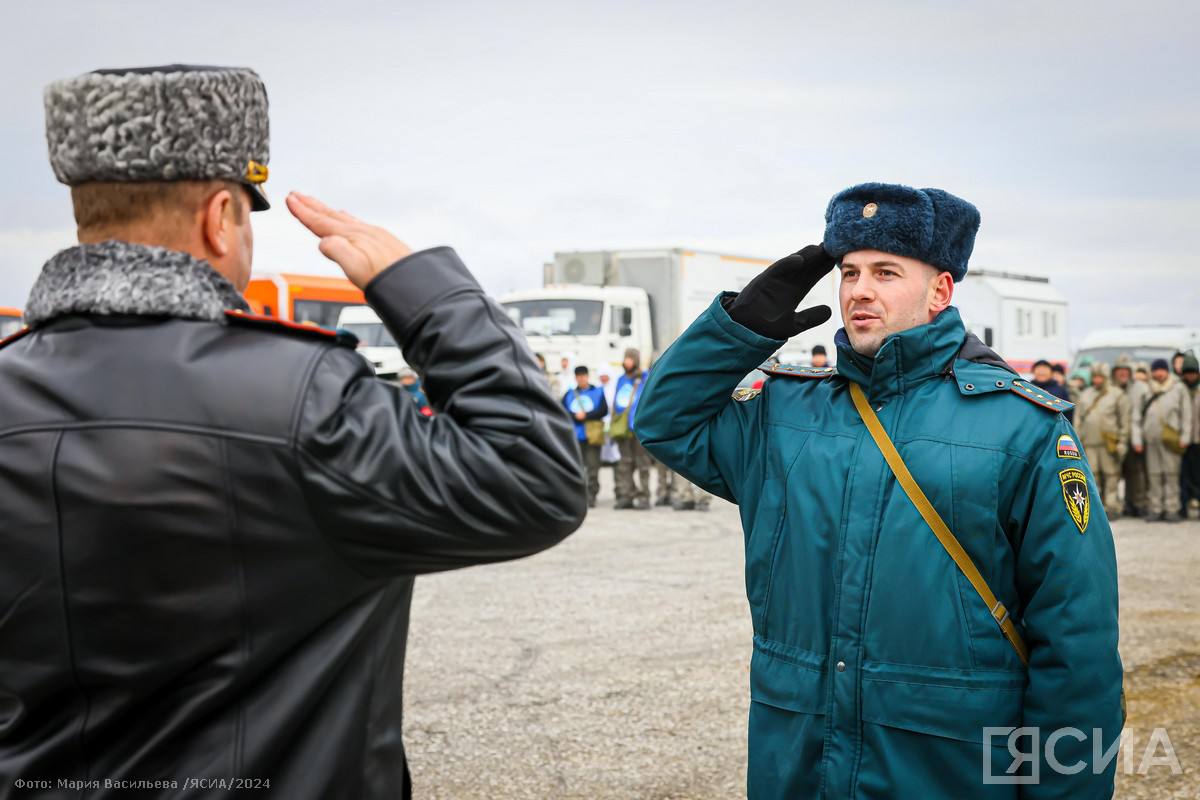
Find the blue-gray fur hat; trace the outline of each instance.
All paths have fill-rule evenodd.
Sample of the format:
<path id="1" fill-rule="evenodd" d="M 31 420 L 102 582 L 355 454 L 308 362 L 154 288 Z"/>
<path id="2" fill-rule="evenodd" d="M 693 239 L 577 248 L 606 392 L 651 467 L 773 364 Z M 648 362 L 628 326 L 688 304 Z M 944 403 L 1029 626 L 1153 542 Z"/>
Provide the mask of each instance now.
<path id="1" fill-rule="evenodd" d="M 98 181 L 228 180 L 244 184 L 249 191 L 254 211 L 270 207 L 262 187 L 266 180 L 269 155 L 268 105 L 265 87 L 255 71 L 242 68 L 172 65 L 146 68 L 100 70 L 50 84 L 45 91 L 46 131 L 51 165 L 59 181 L 71 186 Z"/>
<path id="2" fill-rule="evenodd" d="M 837 260 L 854 250 L 873 249 L 920 260 L 951 273 L 955 282 L 961 281 L 966 273 L 976 234 L 980 224 L 980 214 L 974 205 L 943 190 L 931 188 L 917 189 L 897 184 L 865 183 L 843 190 L 834 196 L 827 207 L 824 249 Z"/>

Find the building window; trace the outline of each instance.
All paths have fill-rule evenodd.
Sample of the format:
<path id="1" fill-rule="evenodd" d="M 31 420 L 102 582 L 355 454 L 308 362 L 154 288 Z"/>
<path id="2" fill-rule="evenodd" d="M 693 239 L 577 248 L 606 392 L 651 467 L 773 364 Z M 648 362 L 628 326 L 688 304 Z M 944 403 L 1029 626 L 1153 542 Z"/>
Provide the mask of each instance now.
<path id="1" fill-rule="evenodd" d="M 1021 308 L 1016 309 L 1017 317 L 1017 335 L 1021 337 L 1031 336 L 1033 333 L 1033 314 L 1031 310 Z"/>

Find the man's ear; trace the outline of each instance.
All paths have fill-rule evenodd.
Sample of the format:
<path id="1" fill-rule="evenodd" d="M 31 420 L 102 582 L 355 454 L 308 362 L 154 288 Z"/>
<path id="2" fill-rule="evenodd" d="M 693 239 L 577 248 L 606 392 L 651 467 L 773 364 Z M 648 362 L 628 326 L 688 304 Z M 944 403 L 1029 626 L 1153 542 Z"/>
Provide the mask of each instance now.
<path id="1" fill-rule="evenodd" d="M 932 286 L 932 290 L 930 294 L 930 310 L 934 316 L 938 314 L 951 304 L 954 288 L 953 276 L 949 272 L 943 271 L 938 273 Z"/>
<path id="2" fill-rule="evenodd" d="M 202 224 L 206 250 L 218 258 L 226 256 L 230 250 L 230 238 L 234 221 L 234 200 L 230 190 L 222 188 L 209 198 L 204 207 Z"/>

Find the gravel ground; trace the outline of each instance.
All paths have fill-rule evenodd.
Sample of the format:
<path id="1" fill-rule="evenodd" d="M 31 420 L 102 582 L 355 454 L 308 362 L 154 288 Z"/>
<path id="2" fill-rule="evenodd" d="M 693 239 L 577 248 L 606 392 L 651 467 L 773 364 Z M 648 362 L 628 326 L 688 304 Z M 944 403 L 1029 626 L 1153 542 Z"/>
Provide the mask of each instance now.
<path id="1" fill-rule="evenodd" d="M 580 531 L 562 545 L 530 559 L 423 578 L 417 582 L 406 674 L 406 740 L 417 798 L 453 800 L 516 798 L 735 798 L 744 796 L 745 742 L 751 629 L 744 594 L 740 524 L 734 506 L 715 499 L 710 513 L 613 511 L 607 473 L 601 502 Z M 1132 773 L 1118 775 L 1118 798 L 1200 798 L 1200 522 L 1172 525 L 1124 521 L 1115 524 L 1121 584 L 1122 643 L 1133 745 Z M 1137 774 L 1152 730 L 1165 728 L 1184 772 L 1178 775 L 1159 765 Z"/>

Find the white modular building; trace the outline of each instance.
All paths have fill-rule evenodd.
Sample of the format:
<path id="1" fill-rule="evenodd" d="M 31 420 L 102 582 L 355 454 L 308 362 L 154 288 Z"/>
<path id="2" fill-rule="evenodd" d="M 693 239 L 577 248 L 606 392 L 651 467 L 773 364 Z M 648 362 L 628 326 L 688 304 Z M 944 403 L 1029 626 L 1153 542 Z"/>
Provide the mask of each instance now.
<path id="1" fill-rule="evenodd" d="M 958 307 L 967 327 L 1018 371 L 1027 375 L 1035 361 L 1042 359 L 1067 365 L 1070 358 L 1068 334 L 1068 300 L 1046 277 L 982 269 L 972 269 L 955 289 L 954 304 Z"/>

